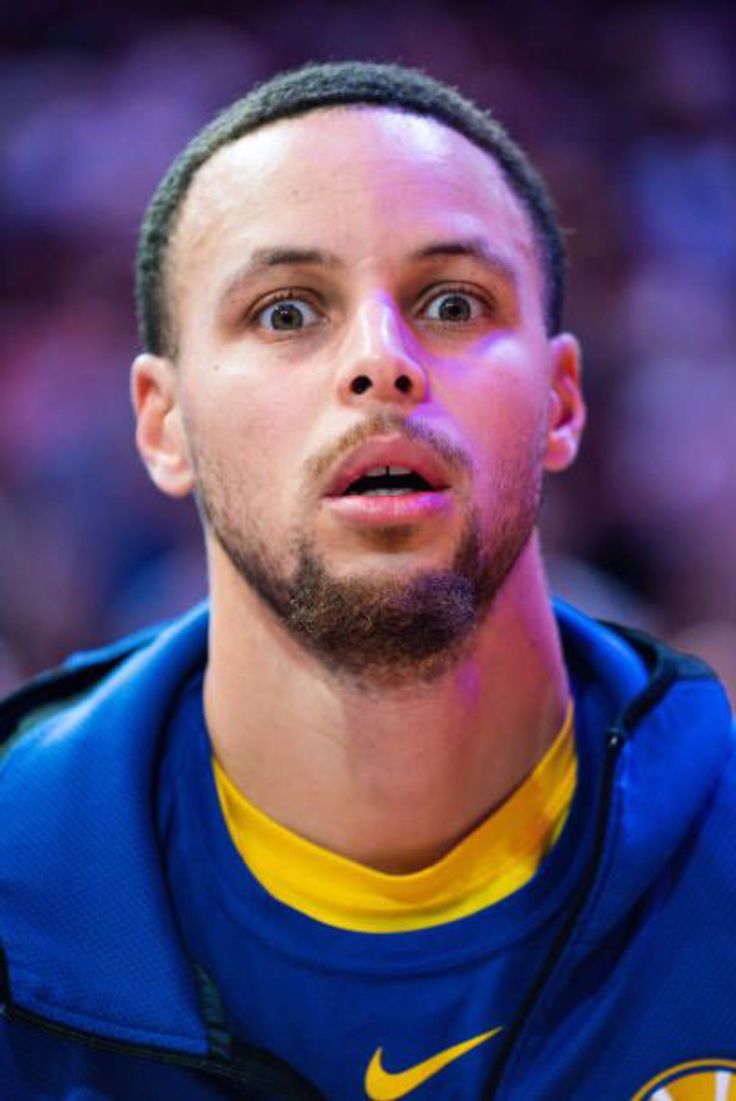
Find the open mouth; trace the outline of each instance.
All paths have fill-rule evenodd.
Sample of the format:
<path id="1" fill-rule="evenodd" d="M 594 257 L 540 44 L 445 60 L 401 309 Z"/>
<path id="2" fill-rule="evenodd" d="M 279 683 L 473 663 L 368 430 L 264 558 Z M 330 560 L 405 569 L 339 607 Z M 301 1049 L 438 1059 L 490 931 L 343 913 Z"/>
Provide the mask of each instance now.
<path id="1" fill-rule="evenodd" d="M 393 466 L 376 466 L 350 483 L 343 492 L 343 496 L 398 496 L 426 492 L 433 492 L 435 488 L 420 474 L 407 467 Z"/>
<path id="2" fill-rule="evenodd" d="M 333 472 L 322 498 L 337 515 L 348 521 L 361 524 L 404 523 L 416 522 L 434 515 L 449 514 L 453 504 L 452 477 L 443 459 L 436 450 L 419 441 L 396 435 L 370 438 L 346 456 Z"/>
<path id="3" fill-rule="evenodd" d="M 351 457 L 336 474 L 325 500 L 332 513 L 343 521 L 361 528 L 397 525 L 415 525 L 441 516 L 450 517 L 453 505 L 450 484 L 439 462 L 431 456 L 416 454 L 416 448 L 401 447 L 402 453 L 386 454 L 387 450 L 399 451 L 399 447 L 386 448 L 372 445 L 370 449 L 384 454 L 365 455 L 366 448 Z"/>

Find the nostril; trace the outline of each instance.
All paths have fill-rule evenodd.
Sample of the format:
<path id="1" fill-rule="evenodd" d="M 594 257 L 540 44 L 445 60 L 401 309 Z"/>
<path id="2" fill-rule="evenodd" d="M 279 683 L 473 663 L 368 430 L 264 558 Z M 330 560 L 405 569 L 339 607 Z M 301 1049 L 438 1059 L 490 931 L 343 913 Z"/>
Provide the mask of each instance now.
<path id="1" fill-rule="evenodd" d="M 367 390 L 372 385 L 370 380 L 366 375 L 362 375 L 355 378 L 352 382 L 350 387 L 353 393 L 357 394 L 361 394 Z"/>
<path id="2" fill-rule="evenodd" d="M 395 380 L 395 385 L 398 390 L 403 393 L 408 393 L 411 389 L 412 383 L 408 376 L 402 375 Z"/>

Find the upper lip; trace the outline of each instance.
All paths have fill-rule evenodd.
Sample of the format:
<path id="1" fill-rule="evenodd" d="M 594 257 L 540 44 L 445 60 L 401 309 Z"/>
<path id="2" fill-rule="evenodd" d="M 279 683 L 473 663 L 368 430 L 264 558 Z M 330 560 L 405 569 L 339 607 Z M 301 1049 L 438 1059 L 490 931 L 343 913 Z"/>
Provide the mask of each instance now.
<path id="1" fill-rule="evenodd" d="M 376 466 L 394 466 L 405 467 L 424 478 L 435 491 L 447 489 L 450 483 L 449 473 L 442 459 L 432 449 L 418 441 L 412 441 L 402 437 L 374 438 L 359 446 L 341 461 L 332 474 L 326 490 L 325 496 L 341 496 L 351 484 Z"/>

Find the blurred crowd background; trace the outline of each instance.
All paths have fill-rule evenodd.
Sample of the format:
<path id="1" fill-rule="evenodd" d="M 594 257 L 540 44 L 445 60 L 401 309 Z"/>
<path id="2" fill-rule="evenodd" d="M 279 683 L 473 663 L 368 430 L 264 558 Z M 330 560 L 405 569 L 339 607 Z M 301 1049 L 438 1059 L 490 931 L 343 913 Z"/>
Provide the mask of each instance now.
<path id="1" fill-rule="evenodd" d="M 178 612 L 206 593 L 201 533 L 193 503 L 168 501 L 150 485 L 135 451 L 127 372 L 138 347 L 133 314 L 131 269 L 139 220 L 157 181 L 177 151 L 214 112 L 278 69 L 312 60 L 368 58 L 414 64 L 458 86 L 499 115 L 547 177 L 569 236 L 570 270 L 566 323 L 584 343 L 591 426 L 577 468 L 548 486 L 542 525 L 554 590 L 595 614 L 643 626 L 710 660 L 736 694 L 736 20 L 732 5 L 495 2 L 479 3 L 378 0 L 358 7 L 329 0 L 290 0 L 269 4 L 67 4 L 28 0 L 0 17 L 0 215 L 4 257 L 0 277 L 0 692 L 67 654 Z"/>

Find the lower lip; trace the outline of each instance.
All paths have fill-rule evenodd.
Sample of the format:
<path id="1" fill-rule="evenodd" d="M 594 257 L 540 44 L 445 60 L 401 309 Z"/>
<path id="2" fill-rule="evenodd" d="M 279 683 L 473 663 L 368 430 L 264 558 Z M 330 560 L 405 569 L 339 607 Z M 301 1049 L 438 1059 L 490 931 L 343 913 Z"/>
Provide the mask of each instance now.
<path id="1" fill-rule="evenodd" d="M 408 524 L 420 522 L 447 514 L 451 507 L 451 495 L 449 491 L 433 491 L 394 495 L 376 496 L 354 495 L 324 498 L 324 502 L 333 513 L 346 521 L 367 526 L 382 526 L 394 524 Z"/>

